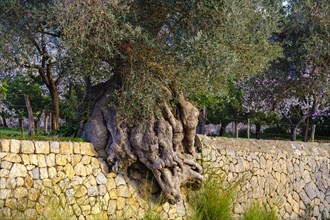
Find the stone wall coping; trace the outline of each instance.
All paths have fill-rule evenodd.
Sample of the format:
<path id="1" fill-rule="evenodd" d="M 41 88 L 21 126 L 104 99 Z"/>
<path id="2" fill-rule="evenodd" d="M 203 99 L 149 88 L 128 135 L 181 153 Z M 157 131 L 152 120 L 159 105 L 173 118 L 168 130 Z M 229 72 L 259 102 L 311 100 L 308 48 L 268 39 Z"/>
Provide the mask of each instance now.
<path id="1" fill-rule="evenodd" d="M 251 152 L 255 152 L 275 154 L 281 153 L 287 154 L 291 154 L 299 156 L 301 155 L 320 156 L 330 156 L 330 143 L 306 142 L 293 141 L 275 140 L 263 140 L 236 138 L 217 137 L 213 137 L 201 135 L 196 135 L 196 143 L 197 147 L 204 147 L 201 145 L 207 145 L 217 149 L 218 150 L 230 150 Z"/>

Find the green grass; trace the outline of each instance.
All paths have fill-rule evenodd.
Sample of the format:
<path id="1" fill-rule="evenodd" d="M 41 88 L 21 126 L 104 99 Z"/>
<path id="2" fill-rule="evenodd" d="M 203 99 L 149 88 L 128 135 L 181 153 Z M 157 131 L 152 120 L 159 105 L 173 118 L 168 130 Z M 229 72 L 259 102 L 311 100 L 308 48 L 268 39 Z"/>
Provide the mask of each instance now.
<path id="1" fill-rule="evenodd" d="M 270 208 L 268 207 L 264 204 L 252 203 L 248 208 L 243 215 L 243 220 L 278 220 L 279 218 L 277 214 L 276 210 L 274 207 Z"/>
<path id="2" fill-rule="evenodd" d="M 72 141 L 81 142 L 85 141 L 85 140 L 81 138 L 71 137 L 62 137 L 56 134 L 51 133 L 47 133 L 41 132 L 37 135 L 33 136 L 28 136 L 28 130 L 25 128 L 22 135 L 19 129 L 17 128 L 8 128 L 0 127 L 0 139 L 8 139 L 27 140 L 31 140 L 50 141 Z"/>

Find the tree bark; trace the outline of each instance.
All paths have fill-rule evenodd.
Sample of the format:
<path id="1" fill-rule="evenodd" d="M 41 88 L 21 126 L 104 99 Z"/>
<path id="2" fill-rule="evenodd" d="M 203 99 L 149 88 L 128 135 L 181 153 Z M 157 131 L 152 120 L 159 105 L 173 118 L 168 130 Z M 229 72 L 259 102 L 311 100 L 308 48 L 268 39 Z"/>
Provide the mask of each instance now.
<path id="1" fill-rule="evenodd" d="M 308 137 L 309 123 L 309 118 L 307 118 L 306 121 L 306 125 L 304 135 L 304 142 L 307 142 L 308 141 Z"/>
<path id="2" fill-rule="evenodd" d="M 205 132 L 206 118 L 206 107 L 204 106 L 203 105 L 202 114 L 199 115 L 198 120 L 197 130 L 197 134 L 203 134 L 204 136 Z"/>
<path id="3" fill-rule="evenodd" d="M 35 123 L 34 119 L 33 112 L 29 97 L 28 95 L 24 94 L 24 98 L 28 114 L 29 123 L 28 136 L 32 136 L 35 135 Z"/>
<path id="4" fill-rule="evenodd" d="M 7 128 L 8 127 L 5 116 L 4 115 L 2 111 L 1 116 L 3 124 L 3 126 Z"/>
<path id="5" fill-rule="evenodd" d="M 219 136 L 224 136 L 226 132 L 226 128 L 229 123 L 227 122 L 221 122 L 220 133 L 219 131 Z"/>
<path id="6" fill-rule="evenodd" d="M 58 130 L 60 126 L 59 125 L 59 96 L 57 86 L 56 88 L 55 84 L 52 84 L 49 89 L 52 101 L 52 107 L 53 115 L 51 123 L 52 125 L 52 130 L 54 130 L 54 131 Z"/>
<path id="7" fill-rule="evenodd" d="M 45 113 L 44 124 L 44 132 L 46 132 L 47 134 L 48 130 L 48 126 L 49 114 L 45 112 L 44 115 Z"/>
<path id="8" fill-rule="evenodd" d="M 247 138 L 250 139 L 250 119 L 248 119 L 247 130 Z"/>
<path id="9" fill-rule="evenodd" d="M 314 142 L 315 138 L 315 136 L 316 124 L 314 124 L 312 125 L 311 138 L 311 142 Z"/>
<path id="10" fill-rule="evenodd" d="M 124 123 L 120 115 L 113 109 L 109 108 L 108 104 L 110 100 L 109 96 L 103 96 L 95 105 L 91 119 L 85 125 L 82 132 L 82 137 L 94 144 L 97 151 L 105 150 L 107 155 L 107 160 L 113 171 L 125 170 L 136 161 L 142 162 L 153 174 L 168 201 L 175 204 L 181 200 L 181 192 L 180 187 L 188 182 L 197 181 L 203 181 L 202 170 L 201 166 L 195 161 L 195 152 L 194 143 L 199 111 L 181 95 L 178 100 L 177 109 L 171 109 L 169 105 L 165 105 L 161 115 L 151 117 L 149 121 L 130 128 Z M 174 110 L 176 110 L 177 114 L 173 114 Z"/>
<path id="11" fill-rule="evenodd" d="M 234 130 L 235 138 L 238 138 L 239 134 L 238 136 L 238 122 L 235 121 L 234 123 L 234 127 L 235 131 Z"/>
<path id="12" fill-rule="evenodd" d="M 21 118 L 19 118 L 19 127 L 21 134 L 21 136 L 24 136 L 24 130 L 23 123 L 23 119 Z"/>
<path id="13" fill-rule="evenodd" d="M 297 127 L 299 126 L 295 125 L 291 125 L 290 130 L 291 128 L 291 141 L 296 141 L 297 133 Z"/>
<path id="14" fill-rule="evenodd" d="M 260 139 L 261 129 L 261 124 L 257 123 L 256 126 L 256 139 L 260 140 L 258 139 Z"/>

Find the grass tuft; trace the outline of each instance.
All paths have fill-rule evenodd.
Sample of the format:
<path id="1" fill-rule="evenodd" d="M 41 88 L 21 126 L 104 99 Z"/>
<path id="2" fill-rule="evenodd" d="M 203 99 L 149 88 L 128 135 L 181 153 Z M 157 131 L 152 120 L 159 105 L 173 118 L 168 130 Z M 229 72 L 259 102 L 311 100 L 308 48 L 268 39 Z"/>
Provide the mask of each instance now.
<path id="1" fill-rule="evenodd" d="M 274 207 L 270 208 L 267 205 L 258 203 L 252 203 L 244 213 L 243 216 L 243 220 L 278 220 L 279 218 L 276 210 Z"/>

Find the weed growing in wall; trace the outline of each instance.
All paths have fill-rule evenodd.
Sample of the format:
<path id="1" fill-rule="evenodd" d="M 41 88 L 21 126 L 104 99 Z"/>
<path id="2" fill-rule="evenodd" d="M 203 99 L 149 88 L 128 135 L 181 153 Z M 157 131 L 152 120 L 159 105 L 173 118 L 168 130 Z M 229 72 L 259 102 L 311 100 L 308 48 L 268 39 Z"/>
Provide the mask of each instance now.
<path id="1" fill-rule="evenodd" d="M 262 203 L 258 203 L 255 202 L 251 203 L 247 210 L 244 212 L 243 216 L 243 220 L 275 220 L 279 219 L 278 214 L 277 216 L 277 211 L 275 207 L 268 207 L 266 204 Z"/>

